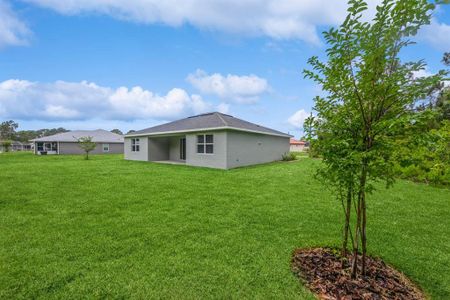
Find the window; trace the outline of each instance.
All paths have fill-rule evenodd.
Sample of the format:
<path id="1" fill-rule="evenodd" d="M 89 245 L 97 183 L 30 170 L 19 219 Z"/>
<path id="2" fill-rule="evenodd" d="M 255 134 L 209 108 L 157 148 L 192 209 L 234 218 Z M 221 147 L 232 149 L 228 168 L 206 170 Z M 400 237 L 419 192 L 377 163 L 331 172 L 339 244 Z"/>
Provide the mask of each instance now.
<path id="1" fill-rule="evenodd" d="M 213 135 L 197 135 L 197 153 L 202 154 L 213 154 L 214 152 L 214 140 Z"/>
<path id="2" fill-rule="evenodd" d="M 134 152 L 139 152 L 140 150 L 140 144 L 139 146 L 140 139 L 138 138 L 132 138 L 131 141 L 131 151 Z"/>
<path id="3" fill-rule="evenodd" d="M 52 151 L 57 152 L 58 150 L 58 146 L 57 142 L 38 142 L 37 145 L 37 151 L 42 152 L 48 152 Z"/>
<path id="4" fill-rule="evenodd" d="M 103 152 L 109 152 L 109 144 L 103 144 L 102 146 Z"/>

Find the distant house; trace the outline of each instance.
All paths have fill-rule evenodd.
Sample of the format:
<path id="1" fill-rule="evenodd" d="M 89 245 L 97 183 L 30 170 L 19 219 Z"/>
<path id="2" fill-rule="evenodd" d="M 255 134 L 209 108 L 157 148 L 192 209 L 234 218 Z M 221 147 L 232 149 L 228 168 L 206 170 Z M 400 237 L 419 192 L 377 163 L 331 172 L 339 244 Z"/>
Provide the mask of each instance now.
<path id="1" fill-rule="evenodd" d="M 11 141 L 11 145 L 9 151 L 31 151 L 32 149 L 33 144 L 31 143 L 22 142 L 18 141 Z M 3 146 L 3 140 L 0 140 L 0 152 L 5 152 L 5 150 Z"/>
<path id="2" fill-rule="evenodd" d="M 132 160 L 165 162 L 224 169 L 263 163 L 280 160 L 283 154 L 289 152 L 289 141 L 290 135 L 221 113 L 213 112 L 194 116 L 127 134 L 125 138 L 125 159 Z"/>
<path id="3" fill-rule="evenodd" d="M 294 140 L 296 139 L 292 138 L 290 140 L 290 152 L 298 152 L 305 151 L 308 147 L 308 142 L 299 140 Z"/>
<path id="4" fill-rule="evenodd" d="M 123 153 L 124 147 L 124 140 L 123 136 L 101 129 L 96 130 L 80 130 L 61 133 L 31 140 L 34 144 L 34 150 L 35 154 L 83 154 L 84 152 L 79 146 L 77 139 L 83 137 L 91 136 L 93 141 L 97 144 L 95 149 L 90 153 L 95 154 Z"/>

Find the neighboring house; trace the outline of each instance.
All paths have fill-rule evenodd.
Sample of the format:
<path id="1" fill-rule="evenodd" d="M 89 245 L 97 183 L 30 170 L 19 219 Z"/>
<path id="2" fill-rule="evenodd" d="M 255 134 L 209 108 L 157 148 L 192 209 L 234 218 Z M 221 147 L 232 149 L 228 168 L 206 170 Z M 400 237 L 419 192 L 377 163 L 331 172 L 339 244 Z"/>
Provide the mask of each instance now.
<path id="1" fill-rule="evenodd" d="M 217 112 L 212 112 L 191 117 L 130 133 L 125 136 L 125 159 L 130 160 L 182 163 L 187 165 L 226 169 L 281 160 L 283 154 L 289 152 L 289 143 L 290 135 Z"/>
<path id="2" fill-rule="evenodd" d="M 293 152 L 300 152 L 305 151 L 308 147 L 308 142 L 297 140 L 296 140 L 293 138 L 291 138 L 290 141 L 290 151 Z"/>
<path id="3" fill-rule="evenodd" d="M 124 140 L 123 136 L 101 129 L 96 130 L 84 130 L 70 131 L 40 138 L 33 139 L 35 154 L 83 154 L 84 152 L 80 147 L 77 139 L 83 137 L 92 137 L 92 141 L 96 143 L 96 147 L 93 151 L 89 152 L 93 154 L 123 153 L 124 147 Z"/>
<path id="4" fill-rule="evenodd" d="M 31 151 L 32 149 L 32 143 L 25 143 L 18 141 L 11 141 L 11 145 L 9 151 Z M 0 152 L 5 152 L 5 150 L 3 146 L 3 140 L 1 140 L 0 143 Z"/>

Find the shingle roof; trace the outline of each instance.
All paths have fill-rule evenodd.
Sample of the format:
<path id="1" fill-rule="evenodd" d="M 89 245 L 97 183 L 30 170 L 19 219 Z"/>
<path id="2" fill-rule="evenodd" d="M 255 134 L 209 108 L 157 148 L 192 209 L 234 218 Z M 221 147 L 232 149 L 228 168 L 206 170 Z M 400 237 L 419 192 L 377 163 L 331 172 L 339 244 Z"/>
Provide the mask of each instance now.
<path id="1" fill-rule="evenodd" d="M 262 126 L 225 114 L 217 112 L 212 112 L 198 115 L 152 127 L 134 132 L 127 135 L 127 136 L 146 135 L 155 135 L 167 133 L 201 130 L 231 129 L 250 132 L 255 132 L 264 134 L 275 135 L 290 137 L 288 134 Z"/>
<path id="2" fill-rule="evenodd" d="M 101 129 L 95 130 L 79 130 L 66 132 L 40 138 L 34 139 L 30 141 L 51 142 L 77 142 L 77 139 L 81 137 L 85 137 L 89 136 L 92 137 L 93 142 L 114 143 L 123 143 L 124 139 L 122 135 L 120 135 Z"/>

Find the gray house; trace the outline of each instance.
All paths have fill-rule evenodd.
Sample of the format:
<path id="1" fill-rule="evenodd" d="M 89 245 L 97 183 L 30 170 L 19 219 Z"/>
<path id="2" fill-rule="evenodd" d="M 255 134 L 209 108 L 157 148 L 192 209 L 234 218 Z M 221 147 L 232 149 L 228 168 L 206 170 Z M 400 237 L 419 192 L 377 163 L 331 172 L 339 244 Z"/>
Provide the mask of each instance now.
<path id="1" fill-rule="evenodd" d="M 215 112 L 194 116 L 134 132 L 125 136 L 125 160 L 135 160 L 185 164 L 187 165 L 226 169 L 280 160 L 283 154 L 289 152 L 289 146 L 290 135 L 245 121 L 222 113 Z"/>
<path id="2" fill-rule="evenodd" d="M 95 143 L 97 144 L 95 149 L 90 153 L 95 154 L 101 154 L 114 153 L 118 154 L 123 153 L 124 147 L 124 140 L 123 136 L 101 129 L 96 130 L 82 130 L 66 132 L 31 140 L 34 144 L 34 150 L 35 154 L 84 154 L 83 150 L 79 146 L 77 140 L 78 138 L 90 136 Z"/>
<path id="3" fill-rule="evenodd" d="M 31 151 L 32 149 L 32 143 L 25 143 L 18 141 L 9 141 L 11 142 L 11 146 L 9 147 L 9 151 Z M 0 153 L 7 151 L 4 148 L 3 144 L 5 141 L 0 140 Z"/>

